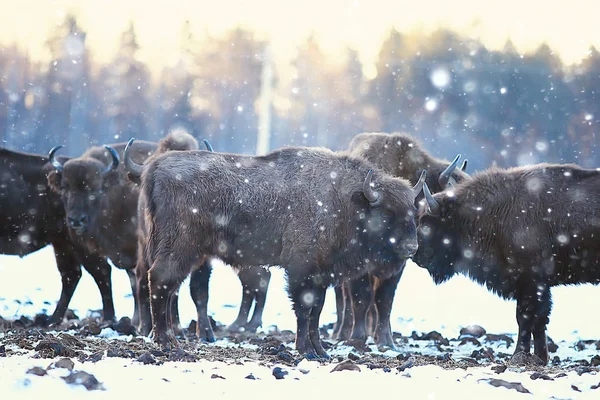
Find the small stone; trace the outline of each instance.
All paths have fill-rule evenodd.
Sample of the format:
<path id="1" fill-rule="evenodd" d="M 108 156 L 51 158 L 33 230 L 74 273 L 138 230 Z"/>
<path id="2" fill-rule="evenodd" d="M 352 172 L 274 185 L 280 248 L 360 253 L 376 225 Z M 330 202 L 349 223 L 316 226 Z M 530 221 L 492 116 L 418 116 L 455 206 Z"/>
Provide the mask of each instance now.
<path id="1" fill-rule="evenodd" d="M 71 359 L 67 358 L 63 358 L 54 363 L 54 367 L 57 368 L 67 369 L 68 371 L 72 371 L 74 367 L 74 363 Z"/>
<path id="2" fill-rule="evenodd" d="M 145 365 L 151 364 L 155 364 L 156 362 L 155 358 L 149 353 L 151 352 L 147 352 L 143 354 L 137 359 L 137 361 L 142 363 Z"/>
<path id="3" fill-rule="evenodd" d="M 481 344 L 476 338 L 468 336 L 469 337 L 464 337 L 458 345 L 459 346 L 465 345 L 469 343 L 474 345 L 478 347 L 481 347 Z"/>
<path id="4" fill-rule="evenodd" d="M 600 355 L 596 355 L 593 357 L 592 358 L 590 362 L 590 365 L 596 367 L 596 366 L 600 366 Z"/>
<path id="5" fill-rule="evenodd" d="M 460 330 L 460 335 L 469 335 L 476 338 L 479 338 L 485 335 L 486 335 L 486 330 L 482 327 L 478 325 L 468 325 Z"/>
<path id="6" fill-rule="evenodd" d="M 359 367 L 351 360 L 347 360 L 340 363 L 333 368 L 330 372 L 347 371 L 356 371 L 360 372 L 361 371 Z"/>
<path id="7" fill-rule="evenodd" d="M 128 317 L 122 317 L 117 323 L 113 325 L 113 329 L 119 333 L 125 335 L 135 335 L 136 333 L 135 327 L 132 326 L 131 319 Z"/>
<path id="8" fill-rule="evenodd" d="M 102 329 L 101 328 L 95 321 L 92 321 L 84 328 L 86 332 L 92 335 L 96 336 L 100 334 Z"/>
<path id="9" fill-rule="evenodd" d="M 397 370 L 400 372 L 406 371 L 405 370 L 413 367 L 414 366 L 414 362 L 412 358 L 409 358 L 408 360 L 404 362 L 401 366 L 397 367 Z"/>
<path id="10" fill-rule="evenodd" d="M 251 373 L 244 378 L 246 379 L 253 380 L 257 380 L 257 378 Z"/>
<path id="11" fill-rule="evenodd" d="M 498 366 L 494 366 L 491 368 L 496 374 L 500 374 L 506 371 L 507 367 L 506 365 L 496 365 Z"/>
<path id="12" fill-rule="evenodd" d="M 539 379 L 553 381 L 554 379 L 550 377 L 549 376 L 538 372 L 534 372 L 530 377 L 530 379 L 535 380 Z"/>
<path id="13" fill-rule="evenodd" d="M 284 379 L 285 376 L 288 375 L 288 371 L 284 370 L 283 369 L 279 367 L 275 367 L 272 372 L 273 376 L 277 379 Z"/>
<path id="14" fill-rule="evenodd" d="M 576 370 L 577 374 L 580 376 L 584 374 L 589 373 L 595 370 L 588 366 L 583 366 L 581 367 L 577 367 Z"/>
<path id="15" fill-rule="evenodd" d="M 564 377 L 567 377 L 567 374 L 563 372 L 558 373 L 557 376 L 556 374 L 554 378 L 556 379 Z"/>
<path id="16" fill-rule="evenodd" d="M 558 349 L 558 345 L 549 337 L 547 337 L 547 339 L 548 351 L 551 353 L 556 353 Z"/>
<path id="17" fill-rule="evenodd" d="M 595 385 L 592 385 L 590 388 L 590 389 L 595 390 L 599 388 L 600 388 L 600 383 L 599 383 Z"/>
<path id="18" fill-rule="evenodd" d="M 224 377 L 217 374 L 212 374 L 211 377 L 211 379 L 221 379 L 225 380 L 225 378 Z"/>
<path id="19" fill-rule="evenodd" d="M 515 382 L 509 382 L 504 380 L 492 378 L 490 379 L 481 379 L 478 381 L 483 381 L 488 383 L 492 386 L 497 387 L 504 387 L 504 388 L 516 390 L 517 392 L 530 394 L 528 393 L 532 393 L 524 387 L 521 383 Z"/>
<path id="20" fill-rule="evenodd" d="M 351 351 L 348 355 L 348 359 L 353 360 L 351 361 L 356 361 L 360 359 L 360 358 L 361 357 L 356 354 L 352 352 Z"/>
<path id="21" fill-rule="evenodd" d="M 83 385 L 88 390 L 104 390 L 103 384 L 96 379 L 94 375 L 87 373 L 83 371 L 79 371 L 77 372 L 71 372 L 71 374 L 66 377 L 63 377 L 66 383 L 74 385 Z"/>
<path id="22" fill-rule="evenodd" d="M 47 371 L 44 369 L 40 367 L 37 366 L 27 370 L 26 374 L 29 374 L 39 376 L 43 376 L 47 375 Z"/>
<path id="23" fill-rule="evenodd" d="M 289 351 L 280 351 L 277 353 L 277 357 L 281 360 L 288 363 L 292 363 L 296 360 L 294 358 Z"/>
<path id="24" fill-rule="evenodd" d="M 573 385 L 571 385 L 571 387 L 574 391 L 578 392 L 582 392 L 581 391 L 577 386 Z"/>

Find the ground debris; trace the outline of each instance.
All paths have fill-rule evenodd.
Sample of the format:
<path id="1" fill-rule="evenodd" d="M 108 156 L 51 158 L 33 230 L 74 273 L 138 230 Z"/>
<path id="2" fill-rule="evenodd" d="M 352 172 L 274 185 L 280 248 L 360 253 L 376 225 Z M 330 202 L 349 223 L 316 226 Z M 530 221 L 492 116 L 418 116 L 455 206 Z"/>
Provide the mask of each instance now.
<path id="1" fill-rule="evenodd" d="M 486 382 L 491 385 L 495 387 L 502 387 L 515 390 L 521 393 L 532 393 L 524 387 L 521 383 L 517 382 L 509 382 L 504 380 L 493 378 L 488 379 L 479 379 L 478 382 Z"/>
<path id="2" fill-rule="evenodd" d="M 285 370 L 279 367 L 275 367 L 272 372 L 273 375 L 277 380 L 284 379 L 285 376 L 288 375 L 288 371 Z"/>
<path id="3" fill-rule="evenodd" d="M 53 337 L 44 339 L 34 348 L 38 353 L 39 357 L 43 358 L 66 357 L 77 357 L 80 353 L 74 349 L 68 344 L 70 341 L 63 338 L 62 333 L 60 337 L 55 338 Z"/>
<path id="4" fill-rule="evenodd" d="M 336 365 L 330 372 L 347 371 L 356 371 L 360 372 L 361 371 L 360 367 L 355 364 L 352 360 L 346 360 Z"/>
<path id="5" fill-rule="evenodd" d="M 104 390 L 103 384 L 97 380 L 95 376 L 86 372 L 82 371 L 75 371 L 77 372 L 72 372 L 67 376 L 62 378 L 67 383 L 73 385 L 83 385 L 88 390 Z"/>
<path id="6" fill-rule="evenodd" d="M 36 366 L 32 368 L 28 370 L 27 370 L 26 374 L 29 374 L 39 376 L 43 376 L 47 375 L 47 371 L 44 369 L 38 366 Z"/>
<path id="7" fill-rule="evenodd" d="M 67 358 L 63 358 L 50 365 L 50 367 L 54 368 L 58 368 L 67 369 L 68 371 L 72 371 L 74 367 L 74 363 L 71 359 Z"/>

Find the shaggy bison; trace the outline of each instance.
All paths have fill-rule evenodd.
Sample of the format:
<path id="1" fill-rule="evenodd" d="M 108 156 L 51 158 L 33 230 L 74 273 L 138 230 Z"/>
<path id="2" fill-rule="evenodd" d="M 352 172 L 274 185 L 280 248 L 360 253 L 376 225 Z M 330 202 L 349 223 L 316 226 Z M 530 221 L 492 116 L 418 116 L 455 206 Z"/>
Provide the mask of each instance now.
<path id="1" fill-rule="evenodd" d="M 267 269 L 259 267 L 235 268 L 243 288 L 242 301 L 238 316 L 232 325 L 228 329 L 235 332 L 242 328 L 254 332 L 262 323 L 262 316 L 265 304 L 267 290 L 271 275 Z M 140 306 L 140 312 L 144 313 L 140 330 L 142 334 L 146 335 L 151 331 L 150 320 L 150 309 L 148 293 L 148 271 L 149 267 L 146 254 L 146 243 L 148 235 L 143 216 L 143 211 L 146 207 L 145 199 L 142 195 L 138 204 L 138 264 L 136 268 L 136 274 L 138 281 L 138 299 Z M 211 266 L 208 260 L 203 267 L 196 270 L 192 273 L 190 281 L 190 292 L 197 309 L 197 316 L 196 333 L 199 338 L 211 342 L 216 341 L 208 313 L 208 288 L 211 271 Z M 191 135 L 174 138 L 167 138 L 159 143 L 159 149 L 152 155 L 155 157 L 167 151 L 176 150 L 191 150 L 198 149 L 198 145 Z M 143 169 L 143 165 L 136 164 L 129 156 L 129 149 L 135 140 L 131 139 L 125 149 L 123 156 L 130 180 L 139 183 Z M 172 324 L 176 327 L 178 319 L 176 313 L 177 308 L 174 303 L 172 313 Z M 213 148 L 205 138 L 203 142 L 208 150 L 212 152 Z M 248 321 L 249 312 L 253 302 L 255 302 L 252 318 Z"/>
<path id="2" fill-rule="evenodd" d="M 231 265 L 281 265 L 287 270 L 289 292 L 297 319 L 297 350 L 309 357 L 328 357 L 320 342 L 318 325 L 327 285 L 371 272 L 381 277 L 392 275 L 417 249 L 414 200 L 420 188 L 411 188 L 405 180 L 392 177 L 378 170 L 374 172 L 368 162 L 322 149 L 300 148 L 286 148 L 258 157 L 200 151 L 166 153 L 150 161 L 142 174 L 142 193 L 148 206 L 145 212 L 145 220 L 149 234 L 148 255 L 151 266 L 149 273 L 154 339 L 162 345 L 176 344 L 168 315 L 171 298 L 185 277 L 208 258 L 217 257 Z"/>
<path id="3" fill-rule="evenodd" d="M 73 158 L 63 163 L 54 157 L 60 146 L 55 147 L 50 154 L 50 159 L 55 169 L 48 174 L 48 185 L 61 196 L 70 236 L 79 244 L 90 252 L 111 260 L 115 266 L 125 269 L 129 276 L 135 299 L 136 283 L 134 269 L 136 262 L 137 199 L 139 192 L 137 186 L 128 181 L 124 167 L 120 166 L 119 155 L 125 148 L 125 142 L 109 147 L 93 147 L 77 158 Z M 139 142 L 133 151 L 131 156 L 142 162 L 158 147 L 155 143 Z M 137 301 L 136 302 L 133 321 L 136 325 L 139 321 Z"/>
<path id="4" fill-rule="evenodd" d="M 463 180 L 468 176 L 464 173 L 466 162 L 458 169 L 459 156 L 452 162 L 435 158 L 426 151 L 416 138 L 403 133 L 362 133 L 354 137 L 349 146 L 348 152 L 351 156 L 363 158 L 389 174 L 407 179 L 414 185 L 426 173 L 426 183 L 437 192 L 443 190 L 447 186 Z M 386 279 L 380 279 L 369 275 L 347 282 L 336 290 L 337 320 L 334 336 L 341 340 L 349 339 L 357 345 L 364 343 L 369 331 L 366 320 L 370 319 L 375 323 L 374 336 L 377 345 L 394 348 L 390 322 L 391 309 L 397 285 L 404 269 L 400 269 L 398 273 Z M 368 312 L 372 314 L 368 319 Z"/>
<path id="5" fill-rule="evenodd" d="M 103 304 L 103 318 L 109 322 L 115 318 L 110 277 L 111 273 L 110 266 L 101 258 L 94 254 L 87 252 L 71 240 L 68 236 L 63 205 L 59 197 L 47 187 L 47 176 L 53 169 L 47 157 L 0 149 L 0 254 L 24 256 L 51 244 L 55 253 L 56 263 L 61 276 L 62 286 L 61 295 L 55 310 L 50 319 L 49 323 L 57 323 L 62 320 L 81 276 L 81 267 L 82 263 L 94 279 L 101 293 Z M 66 156 L 62 161 L 67 161 Z"/>
<path id="6" fill-rule="evenodd" d="M 138 224 L 137 235 L 137 262 L 135 270 L 137 282 L 137 297 L 140 316 L 139 333 L 147 336 L 151 330 L 151 320 L 148 278 L 147 241 L 148 233 L 143 211 L 147 208 L 145 196 L 140 196 L 137 207 Z M 210 264 L 205 270 L 194 272 L 191 279 L 190 290 L 192 298 L 198 309 L 198 319 L 196 327 L 196 332 L 199 338 L 212 342 L 215 340 L 214 335 L 207 312 L 208 292 L 208 278 L 210 274 Z M 169 151 L 178 151 L 197 150 L 199 146 L 195 138 L 185 132 L 175 131 L 160 141 L 156 151 L 147 161 Z M 130 139 L 122 154 L 128 177 L 133 182 L 139 184 L 144 166 L 134 162 L 130 154 L 135 139 Z M 179 324 L 177 298 L 176 296 L 171 305 L 171 324 L 177 329 Z M 208 149 L 212 151 L 212 146 L 205 140 L 204 142 Z"/>
<path id="7" fill-rule="evenodd" d="M 517 300 L 517 321 L 520 329 L 515 353 L 529 353 L 532 334 L 534 341 L 534 353 L 545 363 L 548 359 L 546 328 L 551 308 L 550 288 L 558 284 L 600 283 L 600 171 L 583 169 L 575 165 L 541 164 L 504 170 L 493 168 L 480 173 L 448 190 L 432 196 L 428 188 L 424 188 L 429 211 L 420 210 L 419 249 L 413 260 L 427 269 L 437 284 L 441 283 L 458 273 L 463 273 L 504 298 Z"/>

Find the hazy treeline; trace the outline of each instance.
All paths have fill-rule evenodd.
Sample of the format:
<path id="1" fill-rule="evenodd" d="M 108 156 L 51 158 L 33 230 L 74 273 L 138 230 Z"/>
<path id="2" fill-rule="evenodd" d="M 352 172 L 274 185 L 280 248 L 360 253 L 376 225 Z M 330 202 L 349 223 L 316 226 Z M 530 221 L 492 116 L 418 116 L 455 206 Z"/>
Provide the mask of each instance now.
<path id="1" fill-rule="evenodd" d="M 502 51 L 490 51 L 479 42 L 446 30 L 439 30 L 431 34 L 405 34 L 392 30 L 380 49 L 376 65 L 377 75 L 368 79 L 356 51 L 348 48 L 344 62 L 332 63 L 311 37 L 301 44 L 284 77 L 279 69 L 274 70 L 272 105 L 271 148 L 287 145 L 319 145 L 337 149 L 345 148 L 353 135 L 365 131 L 402 131 L 416 134 L 434 153 L 448 158 L 459 151 L 467 155 L 473 168 L 484 168 L 494 161 L 502 167 L 540 161 L 573 162 L 589 167 L 599 167 L 600 77 L 600 54 L 592 47 L 586 59 L 576 66 L 565 66 L 546 44 L 530 54 L 519 55 L 509 40 Z M 93 53 L 86 46 L 85 27 L 79 26 L 75 17 L 69 16 L 45 43 L 53 60 L 48 63 L 33 63 L 24 49 L 8 44 L 0 49 L 0 146 L 45 154 L 55 144 L 65 144 L 67 154 L 76 155 L 92 144 L 124 141 L 131 137 L 155 141 L 173 128 L 182 127 L 200 138 L 210 138 L 216 150 L 255 154 L 258 125 L 258 104 L 266 43 L 251 32 L 236 28 L 222 37 L 195 40 L 187 23 L 181 30 L 180 58 L 157 77 L 151 77 L 149 68 L 137 59 L 138 46 L 133 25 L 122 34 L 120 46 L 111 62 L 102 66 L 93 62 Z"/>

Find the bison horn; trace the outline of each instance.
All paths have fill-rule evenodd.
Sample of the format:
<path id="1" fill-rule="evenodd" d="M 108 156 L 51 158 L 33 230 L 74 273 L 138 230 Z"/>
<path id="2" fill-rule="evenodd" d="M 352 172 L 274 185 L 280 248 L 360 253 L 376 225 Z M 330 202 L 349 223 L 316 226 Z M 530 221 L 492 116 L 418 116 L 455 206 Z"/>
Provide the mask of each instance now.
<path id="1" fill-rule="evenodd" d="M 126 170 L 133 175 L 137 176 L 137 177 L 141 176 L 143 170 L 143 166 L 134 162 L 130 156 L 131 147 L 135 139 L 131 138 L 128 142 L 124 150 L 123 155 L 124 162 Z"/>
<path id="2" fill-rule="evenodd" d="M 440 175 L 438 179 L 438 183 L 439 183 L 442 189 L 445 189 L 449 182 L 452 175 L 452 174 L 457 167 L 461 156 L 462 155 L 458 154 L 453 161 Z"/>
<path id="3" fill-rule="evenodd" d="M 209 152 L 213 152 L 214 151 L 212 146 L 208 140 L 206 139 L 204 139 L 202 140 L 204 144 Z"/>
<path id="4" fill-rule="evenodd" d="M 117 169 L 120 163 L 118 154 L 117 153 L 113 148 L 107 145 L 104 145 L 104 148 L 108 151 L 111 156 L 112 160 L 111 164 L 106 167 L 102 174 L 105 175 L 108 173 Z"/>
<path id="5" fill-rule="evenodd" d="M 419 195 L 423 188 L 427 174 L 426 170 L 423 170 L 417 182 L 412 189 L 414 198 L 413 200 L 417 198 L 418 194 Z"/>
<path id="6" fill-rule="evenodd" d="M 371 185 L 372 181 L 373 170 L 369 170 L 364 182 L 363 187 L 363 191 L 364 195 L 369 202 L 374 207 L 378 206 L 381 202 L 382 197 L 380 193 L 376 191 L 374 191 Z"/>
<path id="7" fill-rule="evenodd" d="M 50 150 L 49 155 L 49 160 L 56 170 L 57 172 L 61 173 L 64 169 L 62 164 L 55 158 L 55 154 L 59 149 L 63 147 L 62 145 L 57 145 Z"/>
<path id="8" fill-rule="evenodd" d="M 462 164 L 460 168 L 461 170 L 461 171 L 465 172 L 467 167 L 468 161 L 469 160 L 465 159 Z"/>
<path id="9" fill-rule="evenodd" d="M 441 213 L 440 206 L 439 204 L 432 195 L 426 183 L 425 182 L 423 186 L 423 190 L 429 209 L 429 213 L 432 215 L 439 216 Z"/>

